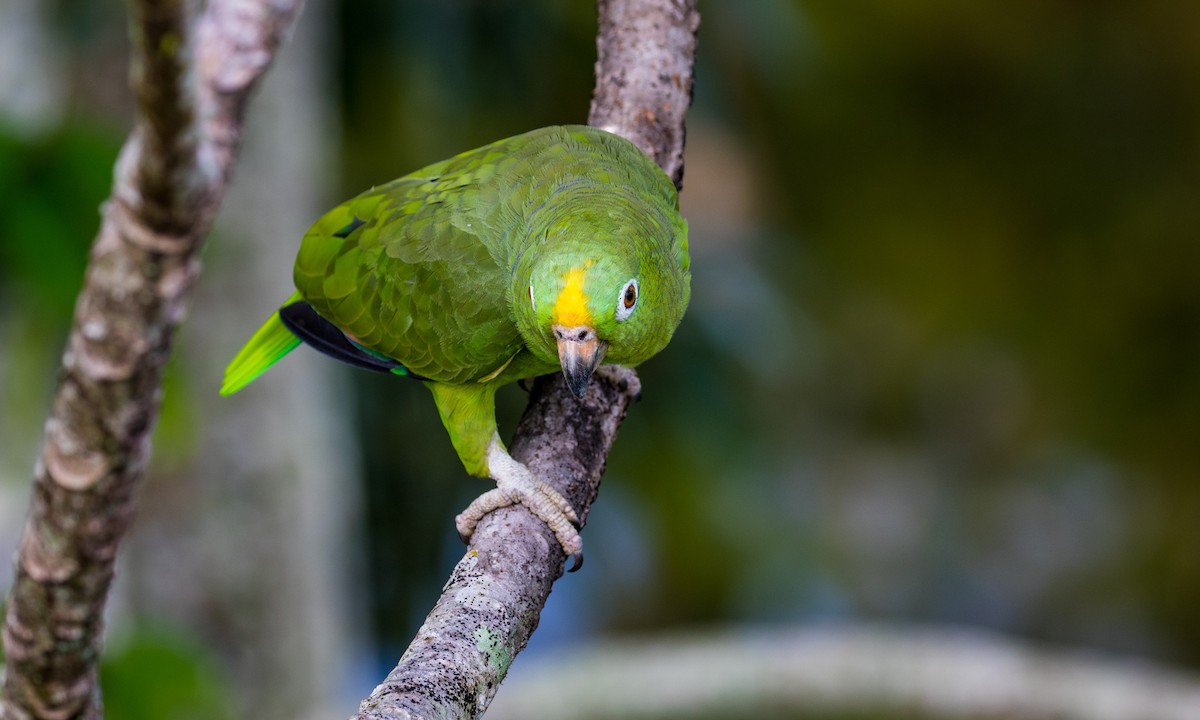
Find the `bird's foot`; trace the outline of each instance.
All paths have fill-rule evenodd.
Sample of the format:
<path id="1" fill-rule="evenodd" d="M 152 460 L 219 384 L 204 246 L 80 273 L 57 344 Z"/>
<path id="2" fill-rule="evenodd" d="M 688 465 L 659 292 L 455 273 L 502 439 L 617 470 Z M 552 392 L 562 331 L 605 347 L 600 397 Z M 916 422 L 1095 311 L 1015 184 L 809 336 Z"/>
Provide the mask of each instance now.
<path id="1" fill-rule="evenodd" d="M 469 541 L 480 519 L 494 510 L 518 503 L 523 505 L 551 529 L 566 555 L 573 560 L 571 572 L 578 570 L 583 562 L 582 541 L 578 531 L 578 517 L 568 501 L 556 490 L 544 482 L 535 478 L 525 466 L 511 458 L 497 439 L 489 450 L 489 470 L 498 487 L 477 497 L 456 519 L 456 527 L 464 542 Z"/>

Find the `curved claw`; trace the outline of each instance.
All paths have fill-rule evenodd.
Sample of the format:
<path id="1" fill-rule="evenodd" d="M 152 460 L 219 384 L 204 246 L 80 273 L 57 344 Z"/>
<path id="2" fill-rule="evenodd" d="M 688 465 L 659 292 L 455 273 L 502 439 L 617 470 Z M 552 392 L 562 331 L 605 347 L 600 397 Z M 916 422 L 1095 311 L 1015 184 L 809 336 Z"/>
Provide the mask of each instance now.
<path id="1" fill-rule="evenodd" d="M 571 573 L 579 570 L 583 565 L 582 542 L 579 533 L 582 522 L 571 504 L 553 487 L 535 478 L 526 467 L 510 457 L 496 436 L 489 447 L 488 462 L 491 475 L 498 486 L 476 498 L 456 519 L 456 527 L 463 541 L 468 542 L 481 518 L 498 508 L 520 503 L 546 524 L 553 533 L 566 556 L 572 560 Z"/>

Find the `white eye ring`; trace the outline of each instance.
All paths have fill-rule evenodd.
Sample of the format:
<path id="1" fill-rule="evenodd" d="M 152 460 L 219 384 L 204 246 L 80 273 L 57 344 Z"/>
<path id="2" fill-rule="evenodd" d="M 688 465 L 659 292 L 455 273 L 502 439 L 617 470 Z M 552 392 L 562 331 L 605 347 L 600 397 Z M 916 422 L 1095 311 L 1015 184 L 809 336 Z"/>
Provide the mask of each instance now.
<path id="1" fill-rule="evenodd" d="M 528 291 L 529 297 L 531 304 L 532 309 L 536 312 L 536 304 L 534 290 L 532 283 L 529 286 Z"/>
<path id="2" fill-rule="evenodd" d="M 630 316 L 636 307 L 639 297 L 639 288 L 637 278 L 631 278 L 622 288 L 618 295 L 615 316 L 618 321 L 624 321 Z"/>

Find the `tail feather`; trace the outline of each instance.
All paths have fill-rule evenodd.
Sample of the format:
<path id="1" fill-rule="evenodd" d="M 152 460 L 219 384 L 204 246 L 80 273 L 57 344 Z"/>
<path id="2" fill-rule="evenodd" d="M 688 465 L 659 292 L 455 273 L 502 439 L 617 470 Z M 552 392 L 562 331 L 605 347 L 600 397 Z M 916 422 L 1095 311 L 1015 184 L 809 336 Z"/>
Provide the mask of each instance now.
<path id="1" fill-rule="evenodd" d="M 304 343 L 325 355 L 357 368 L 419 379 L 425 379 L 411 372 L 400 362 L 384 354 L 366 347 L 360 344 L 319 314 L 305 300 L 287 304 L 278 311 L 279 319 L 287 329 Z"/>
<path id="2" fill-rule="evenodd" d="M 276 362 L 300 344 L 301 340 L 285 326 L 276 312 L 261 326 L 227 366 L 220 392 L 223 397 L 237 392 L 257 378 Z M 285 304 L 289 304 L 299 299 L 299 293 L 295 293 Z"/>

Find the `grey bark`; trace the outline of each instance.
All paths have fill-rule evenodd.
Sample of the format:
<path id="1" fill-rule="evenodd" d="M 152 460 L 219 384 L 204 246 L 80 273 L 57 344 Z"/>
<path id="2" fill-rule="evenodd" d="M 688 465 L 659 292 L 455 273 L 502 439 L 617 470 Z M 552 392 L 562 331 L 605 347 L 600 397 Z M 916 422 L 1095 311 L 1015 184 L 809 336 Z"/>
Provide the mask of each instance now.
<path id="1" fill-rule="evenodd" d="M 364 720 L 479 717 L 484 713 L 515 656 L 527 645 L 554 581 L 563 574 L 564 554 L 548 528 L 522 507 L 514 506 L 494 512 L 481 522 L 463 559 L 457 564 L 441 596 L 396 667 L 362 704 L 356 718 Z M 659 163 L 679 186 L 683 175 L 684 116 L 691 100 L 696 30 L 700 21 L 694 0 L 599 0 L 597 85 L 588 123 L 628 137 Z M 559 376 L 539 378 L 510 448 L 511 454 L 570 500 L 585 524 L 621 419 L 641 388 L 635 373 L 627 368 L 611 367 L 598 371 L 583 402 L 574 399 Z"/>
<path id="2" fill-rule="evenodd" d="M 211 0 L 194 19 L 185 0 L 141 0 L 131 3 L 132 83 L 139 117 L 117 163 L 112 194 L 104 209 L 62 361 L 61 377 L 46 426 L 3 630 L 7 666 L 0 712 L 2 718 L 98 718 L 102 714 L 96 672 L 102 637 L 102 617 L 118 547 L 128 528 L 160 404 L 162 371 L 200 266 L 196 255 L 227 187 L 240 139 L 246 100 L 298 13 L 300 0 Z"/>
<path id="3" fill-rule="evenodd" d="M 685 132 L 684 116 L 691 103 L 694 83 L 693 72 L 697 32 L 700 20 L 695 0 L 598 0 L 598 26 L 596 82 L 588 123 L 628 138 L 657 162 L 673 180 L 677 188 L 682 188 Z"/>

